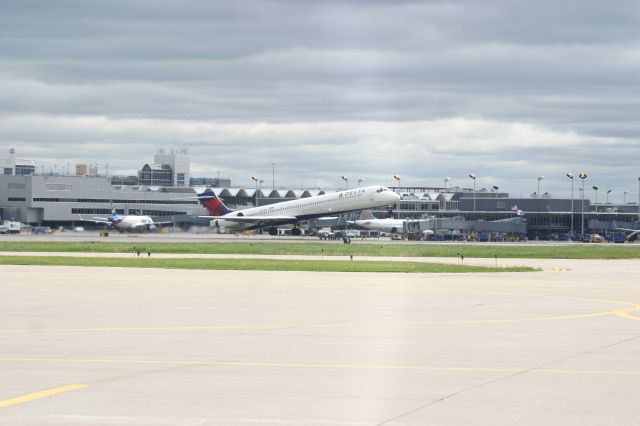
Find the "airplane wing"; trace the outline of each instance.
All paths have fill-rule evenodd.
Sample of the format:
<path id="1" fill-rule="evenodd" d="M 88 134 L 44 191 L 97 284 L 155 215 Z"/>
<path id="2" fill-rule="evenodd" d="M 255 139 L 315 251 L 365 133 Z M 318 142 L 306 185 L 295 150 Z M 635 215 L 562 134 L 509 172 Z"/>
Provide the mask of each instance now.
<path id="1" fill-rule="evenodd" d="M 101 217 L 94 217 L 90 220 L 93 220 L 99 222 L 107 223 L 109 222 L 108 219 Z"/>
<path id="2" fill-rule="evenodd" d="M 84 218 L 82 215 L 78 215 L 81 221 L 93 222 L 93 223 L 111 225 L 113 224 L 107 219 L 102 217 L 93 217 L 89 219 L 88 218 Z"/>
<path id="3" fill-rule="evenodd" d="M 198 216 L 202 218 L 215 219 L 221 219 L 227 221 L 240 223 L 251 224 L 258 226 L 264 226 L 265 224 L 269 224 L 274 225 L 295 222 L 299 219 L 295 216 L 230 216 L 224 215 L 226 216 Z"/>
<path id="4" fill-rule="evenodd" d="M 172 221 L 156 221 L 154 220 L 153 224 L 156 225 L 165 225 L 172 224 L 176 221 L 170 220 Z"/>

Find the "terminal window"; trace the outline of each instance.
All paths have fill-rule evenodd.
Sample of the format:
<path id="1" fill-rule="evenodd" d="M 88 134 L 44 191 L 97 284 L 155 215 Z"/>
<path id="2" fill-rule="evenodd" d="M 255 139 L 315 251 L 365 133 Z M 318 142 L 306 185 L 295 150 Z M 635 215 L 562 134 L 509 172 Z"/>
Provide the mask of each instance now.
<path id="1" fill-rule="evenodd" d="M 13 169 L 11 168 L 4 168 L 3 173 L 5 175 L 12 175 L 13 173 Z"/>

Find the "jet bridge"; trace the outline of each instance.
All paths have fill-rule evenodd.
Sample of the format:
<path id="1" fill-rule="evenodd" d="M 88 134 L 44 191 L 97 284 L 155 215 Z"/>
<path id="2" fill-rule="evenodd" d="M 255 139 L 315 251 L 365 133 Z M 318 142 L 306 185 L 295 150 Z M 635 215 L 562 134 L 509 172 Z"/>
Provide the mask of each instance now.
<path id="1" fill-rule="evenodd" d="M 444 233 L 453 230 L 472 232 L 491 232 L 507 234 L 526 234 L 526 221 L 520 217 L 511 218 L 494 221 L 469 221 L 464 219 L 450 218 L 431 218 L 408 221 L 404 223 L 403 229 L 405 233 L 412 234 L 417 234 L 429 230 L 439 233 Z"/>

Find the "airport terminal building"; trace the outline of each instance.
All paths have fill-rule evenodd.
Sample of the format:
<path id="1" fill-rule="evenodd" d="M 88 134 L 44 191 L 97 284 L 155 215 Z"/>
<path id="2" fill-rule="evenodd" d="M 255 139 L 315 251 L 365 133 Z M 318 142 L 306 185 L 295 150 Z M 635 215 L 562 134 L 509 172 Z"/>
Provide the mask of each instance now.
<path id="1" fill-rule="evenodd" d="M 526 224 L 526 234 L 529 239 L 568 239 L 571 232 L 575 235 L 593 233 L 608 235 L 618 232 L 618 228 L 633 229 L 640 229 L 640 209 L 637 203 L 623 204 L 604 203 L 592 204 L 589 199 L 554 198 L 550 196 L 534 197 L 512 197 L 507 193 L 482 189 L 474 192 L 472 188 L 448 188 L 420 187 L 416 188 L 391 188 L 402 195 L 402 199 L 391 213 L 395 218 L 418 219 L 427 217 L 457 220 L 449 223 L 459 223 L 502 222 L 519 218 Z"/>
<path id="2" fill-rule="evenodd" d="M 96 165 L 76 165 L 76 176 L 69 176 L 69 165 L 65 175 L 53 171 L 37 174 L 34 161 L 17 158 L 15 149 L 10 148 L 7 156 L 0 159 L 0 221 L 16 221 L 35 226 L 47 226 L 52 228 L 82 226 L 87 227 L 99 226 L 81 219 L 109 216 L 114 208 L 118 214 L 151 216 L 159 221 L 172 221 L 181 226 L 208 225 L 208 219 L 199 217 L 209 214 L 195 197 L 209 186 L 231 209 L 240 209 L 321 195 L 334 190 L 310 189 L 296 189 L 232 188 L 230 180 L 222 178 L 195 178 L 191 176 L 188 149 L 158 149 L 153 162 L 142 165 L 137 176 L 99 176 Z M 470 229 L 493 229 L 483 223 L 493 222 L 502 224 L 496 229 L 518 229 L 517 233 L 536 239 L 556 238 L 573 230 L 573 234 L 591 233 L 612 234 L 617 228 L 640 229 L 640 209 L 637 203 L 592 205 L 589 200 L 554 198 L 546 194 L 541 197 L 513 198 L 495 187 L 491 190 L 454 187 L 390 187 L 402 197 L 397 206 L 372 211 L 377 218 L 423 219 L 428 226 L 447 231 L 456 230 L 468 233 Z M 334 226 L 347 226 L 347 221 L 357 219 L 360 213 L 350 213 L 332 221 Z"/>
<path id="3" fill-rule="evenodd" d="M 53 228 L 78 226 L 93 227 L 98 226 L 82 221 L 83 217 L 108 216 L 114 207 L 118 214 L 147 215 L 163 221 L 170 220 L 183 227 L 208 224 L 207 219 L 198 217 L 208 214 L 195 197 L 206 188 L 155 187 L 142 185 L 114 185 L 108 176 L 72 176 L 27 174 L 17 175 L 0 175 L 0 219 Z M 402 219 L 440 219 L 439 226 L 452 227 L 464 223 L 496 222 L 513 221 L 526 224 L 524 233 L 531 239 L 546 239 L 569 233 L 573 228 L 574 234 L 589 233 L 611 234 L 618 228 L 640 229 L 638 206 L 633 204 L 619 205 L 610 204 L 592 205 L 589 200 L 554 198 L 512 198 L 505 192 L 474 191 L 466 188 L 449 188 L 423 187 L 413 188 L 397 187 L 392 189 L 403 197 L 394 208 L 373 210 L 377 218 L 394 217 Z M 239 209 L 320 195 L 330 191 L 307 189 L 212 188 L 230 208 Z M 357 219 L 358 214 L 354 213 L 335 221 L 335 225 L 343 226 L 345 220 Z"/>
<path id="4" fill-rule="evenodd" d="M 81 216 L 107 216 L 111 214 L 113 206 L 118 214 L 146 215 L 157 217 L 175 217 L 178 222 L 192 220 L 199 215 L 207 215 L 206 211 L 194 197 L 196 192 L 189 188 L 152 188 L 141 186 L 112 186 L 109 178 L 88 176 L 56 176 L 28 175 L 17 176 L 4 175 L 0 177 L 0 213 L 3 220 L 14 220 L 33 225 L 58 226 L 70 226 L 82 223 Z"/>

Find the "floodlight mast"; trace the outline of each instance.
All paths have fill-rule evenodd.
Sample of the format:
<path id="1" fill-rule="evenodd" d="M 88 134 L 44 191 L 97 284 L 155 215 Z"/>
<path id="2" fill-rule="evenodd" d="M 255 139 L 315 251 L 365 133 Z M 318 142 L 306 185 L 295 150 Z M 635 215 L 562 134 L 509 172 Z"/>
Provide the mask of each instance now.
<path id="1" fill-rule="evenodd" d="M 585 181 L 588 176 L 586 172 L 581 172 L 579 175 L 579 179 L 580 178 L 582 183 L 581 188 L 581 238 L 584 239 L 584 187 Z"/>
<path id="2" fill-rule="evenodd" d="M 475 215 L 476 209 L 476 181 L 477 177 L 475 173 L 470 173 L 469 176 L 473 181 L 473 209 Z M 475 216 L 474 219 L 475 221 Z"/>
<path id="3" fill-rule="evenodd" d="M 572 172 L 569 172 L 565 175 L 570 179 L 571 183 L 571 227 L 569 240 L 573 239 L 574 229 L 574 176 Z"/>
<path id="4" fill-rule="evenodd" d="M 251 179 L 255 182 L 256 188 L 255 194 L 254 197 L 254 205 L 257 206 L 258 204 L 258 193 L 259 189 L 258 186 L 259 182 L 262 182 L 255 176 L 251 176 Z"/>

